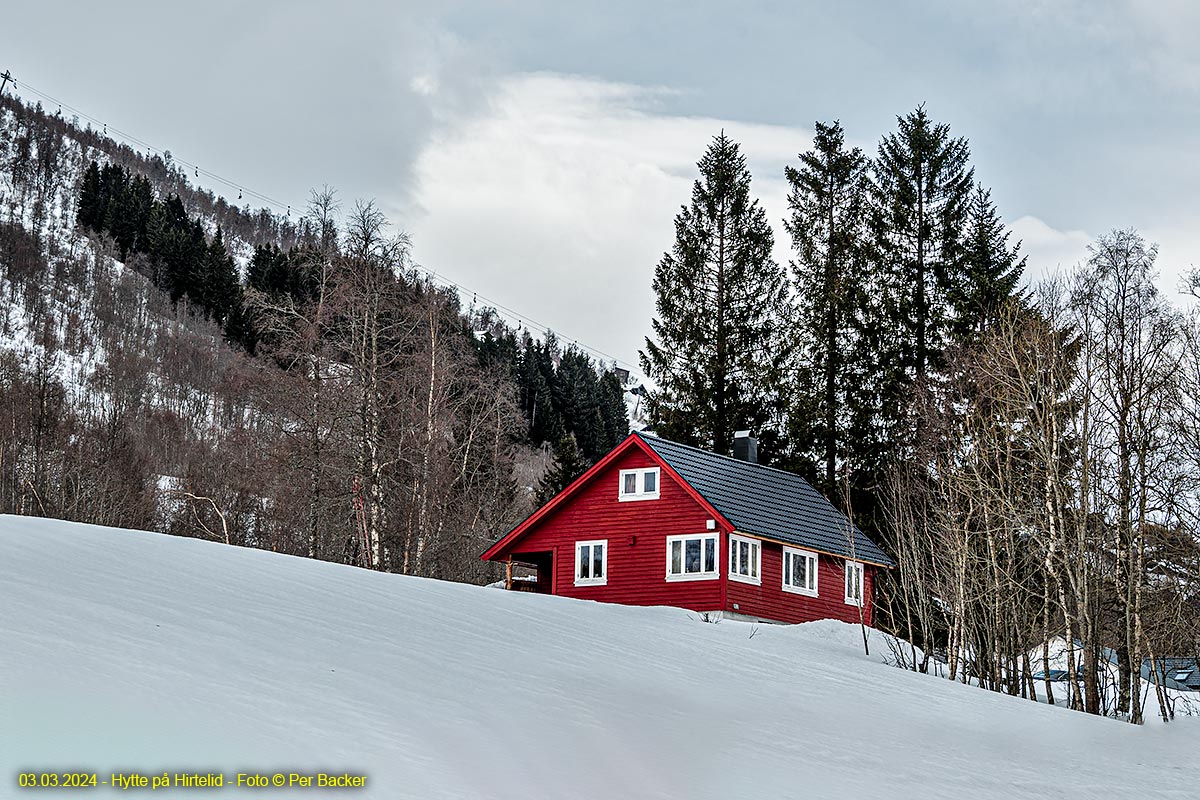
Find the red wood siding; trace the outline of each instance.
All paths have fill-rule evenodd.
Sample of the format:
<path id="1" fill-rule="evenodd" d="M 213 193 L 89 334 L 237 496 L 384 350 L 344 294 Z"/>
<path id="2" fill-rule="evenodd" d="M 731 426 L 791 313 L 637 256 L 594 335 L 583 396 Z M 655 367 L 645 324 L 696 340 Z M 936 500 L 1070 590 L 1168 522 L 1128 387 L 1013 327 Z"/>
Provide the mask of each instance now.
<path id="1" fill-rule="evenodd" d="M 520 560 L 522 554 L 550 551 L 555 553 L 553 567 L 554 593 L 563 596 L 634 605 L 669 605 L 703 612 L 723 609 L 722 589 L 726 570 L 727 531 L 716 530 L 721 543 L 718 579 L 694 581 L 666 581 L 666 537 L 684 534 L 703 534 L 712 514 L 669 476 L 666 469 L 660 470 L 660 497 L 654 500 L 618 501 L 619 470 L 660 465 L 638 447 L 632 447 L 586 484 L 577 494 L 539 523 L 512 547 L 513 558 Z M 600 586 L 575 586 L 575 541 L 608 539 L 607 584 Z"/>
<path id="2" fill-rule="evenodd" d="M 859 622 L 858 608 L 845 602 L 845 559 L 824 555 L 818 555 L 817 587 L 818 597 L 813 597 L 784 591 L 782 581 L 783 545 L 764 541 L 761 545 L 761 586 L 728 579 L 726 611 L 787 623 L 796 623 L 830 618 L 855 623 Z M 863 587 L 864 591 L 866 624 L 871 625 L 873 570 L 871 565 L 864 565 Z"/>

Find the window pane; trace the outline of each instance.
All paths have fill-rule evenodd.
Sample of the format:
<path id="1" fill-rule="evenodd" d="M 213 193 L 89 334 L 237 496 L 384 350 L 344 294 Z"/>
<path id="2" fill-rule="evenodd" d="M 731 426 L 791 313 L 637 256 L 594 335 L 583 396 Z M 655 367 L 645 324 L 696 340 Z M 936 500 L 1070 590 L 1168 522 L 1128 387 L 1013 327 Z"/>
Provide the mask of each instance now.
<path id="1" fill-rule="evenodd" d="M 804 556 L 795 555 L 793 558 L 793 585 L 797 588 L 806 588 L 806 564 L 807 560 Z"/>
<path id="2" fill-rule="evenodd" d="M 657 491 L 656 479 L 658 474 L 653 471 L 647 471 L 643 473 L 643 492 L 650 493 Z"/>
<path id="3" fill-rule="evenodd" d="M 711 537 L 704 540 L 705 546 L 705 572 L 714 572 L 716 569 L 715 563 L 716 557 L 716 539 Z"/>
<path id="4" fill-rule="evenodd" d="M 685 572 L 690 573 L 695 573 L 700 571 L 701 554 L 701 539 L 689 539 L 685 541 Z"/>
<path id="5" fill-rule="evenodd" d="M 603 565 L 604 551 L 604 545 L 598 544 L 593 546 L 593 558 L 592 577 L 596 578 L 600 578 L 604 577 Z"/>
<path id="6" fill-rule="evenodd" d="M 682 574 L 682 541 L 676 540 L 671 543 L 671 567 L 670 572 L 673 574 Z"/>
<path id="7" fill-rule="evenodd" d="M 578 577 L 582 579 L 589 577 L 588 572 L 590 553 L 590 546 L 586 545 L 579 546 L 578 565 Z"/>
<path id="8" fill-rule="evenodd" d="M 758 577 L 760 551 L 760 545 L 756 543 L 751 547 L 751 577 L 756 578 Z"/>
<path id="9" fill-rule="evenodd" d="M 816 573 L 817 565 L 815 557 L 807 557 L 803 559 L 805 561 L 807 568 L 807 583 L 801 584 L 811 590 L 815 590 Z"/>
<path id="10" fill-rule="evenodd" d="M 749 575 L 749 553 L 750 547 L 747 541 L 742 541 L 738 543 L 738 556 L 736 570 L 737 574 L 744 575 Z"/>
<path id="11" fill-rule="evenodd" d="M 628 473 L 623 476 L 623 485 L 622 494 L 636 494 L 636 473 Z"/>

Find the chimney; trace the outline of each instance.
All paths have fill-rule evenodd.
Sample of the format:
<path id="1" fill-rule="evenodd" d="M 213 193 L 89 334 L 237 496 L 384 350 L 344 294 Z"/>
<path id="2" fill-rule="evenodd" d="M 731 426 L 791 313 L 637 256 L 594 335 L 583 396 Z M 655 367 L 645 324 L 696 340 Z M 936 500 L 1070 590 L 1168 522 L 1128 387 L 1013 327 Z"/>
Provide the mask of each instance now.
<path id="1" fill-rule="evenodd" d="M 757 463 L 757 442 L 756 438 L 752 436 L 749 430 L 735 431 L 733 443 L 733 457 L 751 463 Z"/>

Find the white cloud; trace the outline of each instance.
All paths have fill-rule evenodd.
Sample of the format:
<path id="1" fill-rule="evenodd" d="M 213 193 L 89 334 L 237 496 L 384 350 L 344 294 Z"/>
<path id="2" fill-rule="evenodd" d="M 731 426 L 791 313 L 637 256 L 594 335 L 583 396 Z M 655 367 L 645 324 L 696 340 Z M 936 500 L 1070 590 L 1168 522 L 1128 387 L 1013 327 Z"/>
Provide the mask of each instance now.
<path id="1" fill-rule="evenodd" d="M 540 72 L 499 79 L 485 102 L 434 108 L 439 125 L 416 159 L 414 209 L 405 214 L 419 262 L 558 332 L 567 341 L 575 340 L 634 365 L 655 310 L 651 283 L 656 263 L 673 242 L 673 217 L 689 199 L 696 163 L 710 139 L 723 128 L 742 145 L 754 177 L 753 187 L 776 230 L 776 258 L 783 264 L 790 258 L 789 244 L 782 229 L 787 190 L 782 169 L 811 145 L 811 131 L 798 128 L 656 113 L 669 90 Z M 1010 226 L 1029 258 L 1028 280 L 1033 281 L 1086 260 L 1088 245 L 1100 231 L 1055 227 L 1039 217 L 1018 215 Z M 1168 228 L 1143 230 L 1148 240 L 1160 242 L 1161 287 L 1174 297 L 1181 275 L 1200 248 L 1182 220 L 1171 220 Z M 1020 211 L 1019 197 L 1005 204 Z"/>
<path id="2" fill-rule="evenodd" d="M 1060 230 L 1033 216 L 1023 216 L 1012 223 L 1013 238 L 1022 240 L 1022 253 L 1028 255 L 1027 281 L 1032 284 L 1042 278 L 1066 271 L 1086 261 L 1089 255 L 1088 248 L 1097 236 L 1108 232 L 1098 230 L 1095 235 L 1079 230 Z M 1185 274 L 1200 263 L 1195 254 L 1200 253 L 1200 236 L 1184 224 L 1172 221 L 1167 225 L 1138 228 L 1139 233 L 1149 242 L 1158 246 L 1158 257 L 1156 261 L 1159 288 L 1172 302 L 1185 307 L 1192 307 L 1195 299 L 1180 292 Z"/>
<path id="3" fill-rule="evenodd" d="M 634 364 L 654 311 L 651 284 L 655 264 L 673 241 L 673 217 L 689 199 L 697 161 L 711 137 L 723 128 L 744 147 L 754 178 L 754 189 L 777 228 L 777 257 L 788 258 L 780 224 L 787 194 L 782 168 L 811 144 L 811 133 L 800 129 L 652 113 L 665 90 L 550 74 L 526 74 L 503 81 L 483 113 L 451 115 L 417 159 L 415 201 L 419 207 L 410 224 L 420 262 L 554 329 L 568 340 L 574 339 Z"/>
<path id="4" fill-rule="evenodd" d="M 1094 237 L 1081 230 L 1058 230 L 1037 217 L 1026 215 L 1015 220 L 1011 225 L 1013 239 L 1022 241 L 1021 252 L 1028 256 L 1027 279 L 1031 282 L 1070 268 L 1086 260 L 1088 256 L 1088 246 Z"/>

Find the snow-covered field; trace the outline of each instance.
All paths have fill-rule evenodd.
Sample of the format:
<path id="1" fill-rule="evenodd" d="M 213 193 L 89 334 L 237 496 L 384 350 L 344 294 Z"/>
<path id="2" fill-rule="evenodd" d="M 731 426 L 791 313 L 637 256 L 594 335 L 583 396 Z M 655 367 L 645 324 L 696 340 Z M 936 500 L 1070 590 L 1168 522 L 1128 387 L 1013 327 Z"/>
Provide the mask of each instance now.
<path id="1" fill-rule="evenodd" d="M 0 798 L 79 795 L 17 789 L 18 771 L 140 772 L 222 772 L 227 783 L 238 773 L 365 773 L 366 790 L 265 790 L 268 796 L 404 798 L 988 798 L 1195 798 L 1200 792 L 1200 725 L 1191 719 L 1141 729 L 899 670 L 879 662 L 887 650 L 875 635 L 871 659 L 862 654 L 858 628 L 831 622 L 785 627 L 703 623 L 686 611 L 613 606 L 396 576 L 194 540 L 45 520 L 0 516 Z M 201 795 L 245 797 L 261 793 L 227 786 Z M 193 796 L 197 790 L 146 791 L 155 797 Z M 118 794 L 101 786 L 87 796 Z"/>

